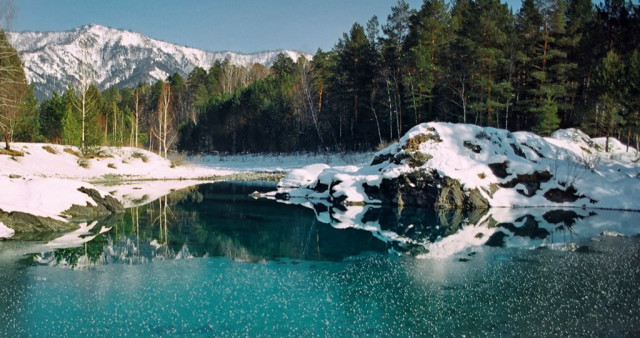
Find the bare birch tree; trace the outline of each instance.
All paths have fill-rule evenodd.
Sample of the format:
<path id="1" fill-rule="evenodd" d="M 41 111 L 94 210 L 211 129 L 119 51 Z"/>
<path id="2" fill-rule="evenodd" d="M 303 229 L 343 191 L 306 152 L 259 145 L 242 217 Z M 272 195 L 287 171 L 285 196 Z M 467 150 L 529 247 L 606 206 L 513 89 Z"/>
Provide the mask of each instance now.
<path id="1" fill-rule="evenodd" d="M 83 51 L 82 59 L 79 60 L 79 69 L 78 88 L 80 92 L 80 101 L 74 101 L 75 108 L 81 112 L 81 148 L 84 152 L 86 148 L 86 129 L 87 131 L 86 123 L 88 111 L 92 108 L 93 103 L 87 99 L 87 95 L 89 88 L 93 81 L 93 71 L 89 68 L 88 59 L 88 52 L 90 45 L 89 38 L 85 38 L 80 41 L 80 46 Z"/>
<path id="2" fill-rule="evenodd" d="M 166 160 L 168 150 L 174 143 L 177 137 L 177 133 L 173 125 L 173 117 L 171 113 L 171 88 L 169 84 L 163 83 L 156 111 L 157 125 L 153 133 L 158 142 L 158 155 L 163 156 Z"/>
<path id="3" fill-rule="evenodd" d="M 27 83 L 23 67 L 17 52 L 9 42 L 2 27 L 6 26 L 10 22 L 13 15 L 13 1 L 0 1 L 0 131 L 4 140 L 6 149 L 10 151 L 10 143 L 12 142 L 15 125 L 22 109 L 22 105 L 25 99 L 29 89 Z"/>

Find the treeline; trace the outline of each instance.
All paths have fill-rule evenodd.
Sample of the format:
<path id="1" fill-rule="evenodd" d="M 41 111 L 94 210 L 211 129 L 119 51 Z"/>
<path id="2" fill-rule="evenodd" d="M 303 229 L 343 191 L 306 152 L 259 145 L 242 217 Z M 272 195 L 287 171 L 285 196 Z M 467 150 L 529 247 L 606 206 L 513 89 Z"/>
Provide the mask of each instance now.
<path id="1" fill-rule="evenodd" d="M 151 85 L 142 84 L 135 88 L 112 88 L 102 92 L 85 79 L 77 86 L 37 104 L 33 98 L 21 101 L 11 136 L 16 140 L 59 142 L 87 147 L 93 145 L 120 145 L 143 146 L 165 155 L 173 149 L 191 152 L 264 152 L 365 150 L 396 139 L 417 123 L 428 121 L 464 122 L 515 130 L 530 130 L 546 135 L 558 128 L 579 127 L 595 136 L 616 136 L 628 143 L 638 143 L 640 100 L 640 13 L 636 4 L 622 0 L 608 0 L 595 7 L 590 0 L 524 0 L 519 11 L 514 13 L 498 0 L 426 0 L 420 9 L 412 9 L 402 0 L 393 7 L 383 26 L 375 16 L 364 25 L 356 23 L 338 41 L 331 51 L 318 50 L 311 60 L 294 60 L 281 54 L 270 68 L 257 65 L 247 68 L 235 66 L 226 61 L 216 63 L 209 69 L 196 68 L 185 78 L 177 74 Z"/>
<path id="2" fill-rule="evenodd" d="M 546 135 L 559 128 L 579 127 L 596 136 L 616 136 L 628 143 L 638 143 L 638 113 L 640 109 L 640 13 L 636 4 L 609 0 L 595 7 L 590 0 L 525 0 L 516 14 L 497 0 L 457 0 L 450 5 L 440 0 L 426 0 L 420 9 L 413 10 L 402 0 L 392 8 L 385 24 L 380 26 L 375 16 L 365 26 L 355 23 L 329 53 L 319 50 L 310 61 L 302 59 L 295 62 L 282 55 L 272 68 L 270 75 L 228 95 L 212 97 L 201 109 L 200 118 L 183 126 L 179 149 L 197 152 L 223 151 L 238 152 L 309 150 L 352 150 L 369 149 L 396 139 L 417 123 L 428 121 L 464 122 L 515 130 L 529 130 Z"/>

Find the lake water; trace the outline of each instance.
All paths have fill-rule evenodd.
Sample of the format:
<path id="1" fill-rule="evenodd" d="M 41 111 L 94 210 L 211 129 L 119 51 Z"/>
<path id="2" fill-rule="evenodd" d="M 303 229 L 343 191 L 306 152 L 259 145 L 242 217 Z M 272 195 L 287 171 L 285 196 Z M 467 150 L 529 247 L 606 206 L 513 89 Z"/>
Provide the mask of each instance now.
<path id="1" fill-rule="evenodd" d="M 640 336 L 640 222 L 637 213 L 571 210 L 504 210 L 469 213 L 367 207 L 335 208 L 322 204 L 291 205 L 247 196 L 254 190 L 269 190 L 270 186 L 239 183 L 217 183 L 177 192 L 95 226 L 110 225 L 110 231 L 85 237 L 86 242 L 68 248 L 48 249 L 42 242 L 0 241 L 0 336 L 321 336 Z M 491 245 L 474 245 L 479 240 Z"/>

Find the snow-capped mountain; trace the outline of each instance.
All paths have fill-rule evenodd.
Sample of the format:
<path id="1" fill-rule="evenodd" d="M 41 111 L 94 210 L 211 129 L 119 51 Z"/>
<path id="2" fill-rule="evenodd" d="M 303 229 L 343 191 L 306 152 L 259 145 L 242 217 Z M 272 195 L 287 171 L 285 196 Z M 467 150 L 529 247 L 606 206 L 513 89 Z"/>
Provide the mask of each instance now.
<path id="1" fill-rule="evenodd" d="M 10 41 L 19 53 L 25 67 L 27 80 L 35 86 L 35 93 L 38 98 L 49 97 L 54 90 L 63 92 L 69 84 L 78 85 L 82 70 L 82 60 L 86 60 L 85 71 L 101 90 L 114 86 L 123 87 L 132 87 L 142 82 L 151 83 L 166 79 L 168 75 L 177 72 L 186 77 L 195 67 L 201 67 L 208 71 L 215 61 L 229 59 L 232 64 L 246 66 L 257 63 L 270 67 L 278 54 L 284 53 L 296 61 L 299 56 L 311 57 L 295 51 L 279 50 L 248 54 L 242 54 L 231 52 L 210 52 L 156 40 L 139 33 L 96 25 L 87 25 L 70 31 L 58 32 L 11 32 L 7 34 Z"/>

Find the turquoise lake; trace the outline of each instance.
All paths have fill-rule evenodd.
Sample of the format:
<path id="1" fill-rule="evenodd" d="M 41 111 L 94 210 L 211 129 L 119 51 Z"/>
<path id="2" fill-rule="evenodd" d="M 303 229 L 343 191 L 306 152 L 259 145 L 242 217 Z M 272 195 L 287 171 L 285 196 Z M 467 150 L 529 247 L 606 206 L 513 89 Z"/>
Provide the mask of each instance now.
<path id="1" fill-rule="evenodd" d="M 391 336 L 395 337 L 468 336 L 589 336 L 640 337 L 640 218 L 638 213 L 567 210 L 530 210 L 510 222 L 492 222 L 491 229 L 501 229 L 486 240 L 490 245 L 472 246 L 445 258 L 422 258 L 429 249 L 424 243 L 444 241 L 476 221 L 486 219 L 488 214 L 381 208 L 368 209 L 349 223 L 350 209 L 335 210 L 325 205 L 294 205 L 249 197 L 250 192 L 273 189 L 267 184 L 230 182 L 203 185 L 175 193 L 145 205 L 130 209 L 122 216 L 100 221 L 96 227 L 110 226 L 109 232 L 95 233 L 74 247 L 45 250 L 48 239 L 0 241 L 0 337 L 84 336 L 321 336 Z"/>

